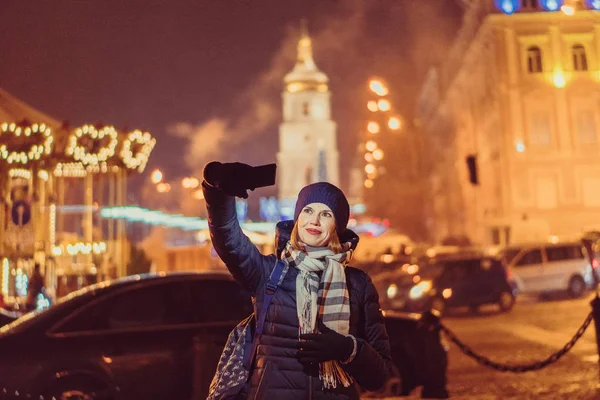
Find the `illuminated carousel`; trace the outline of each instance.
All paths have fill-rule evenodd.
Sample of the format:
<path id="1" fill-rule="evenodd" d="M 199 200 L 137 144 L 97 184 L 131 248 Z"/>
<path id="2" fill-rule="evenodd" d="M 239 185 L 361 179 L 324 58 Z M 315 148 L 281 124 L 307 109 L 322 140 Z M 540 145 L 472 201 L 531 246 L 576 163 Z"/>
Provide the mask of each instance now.
<path id="1" fill-rule="evenodd" d="M 59 297 L 99 280 L 125 275 L 130 252 L 123 221 L 101 219 L 98 212 L 104 207 L 124 206 L 127 200 L 127 178 L 130 174 L 143 171 L 156 141 L 149 133 L 138 130 L 120 132 L 112 126 L 86 125 L 72 129 L 32 109 L 19 113 L 2 113 L 2 102 L 9 95 L 0 91 L 0 291 L 8 303 L 22 303 L 27 295 L 27 283 L 35 264 L 39 264 L 49 297 Z M 18 122 L 5 119 L 15 115 L 27 117 Z M 9 98 L 23 107 L 27 107 L 13 98 Z"/>

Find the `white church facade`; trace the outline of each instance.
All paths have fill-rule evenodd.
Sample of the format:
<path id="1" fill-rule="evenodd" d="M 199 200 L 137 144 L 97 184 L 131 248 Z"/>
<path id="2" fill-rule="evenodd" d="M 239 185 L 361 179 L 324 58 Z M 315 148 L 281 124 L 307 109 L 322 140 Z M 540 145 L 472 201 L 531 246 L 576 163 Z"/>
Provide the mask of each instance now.
<path id="1" fill-rule="evenodd" d="M 294 206 L 297 195 L 301 188 L 308 184 L 325 180 L 339 187 L 339 158 L 336 134 L 336 123 L 331 120 L 331 94 L 329 90 L 327 75 L 318 69 L 313 59 L 312 40 L 304 29 L 297 48 L 297 60 L 293 70 L 284 77 L 283 104 L 283 120 L 279 129 L 279 151 L 277 155 L 278 170 L 277 175 L 278 195 L 282 214 L 288 214 Z"/>

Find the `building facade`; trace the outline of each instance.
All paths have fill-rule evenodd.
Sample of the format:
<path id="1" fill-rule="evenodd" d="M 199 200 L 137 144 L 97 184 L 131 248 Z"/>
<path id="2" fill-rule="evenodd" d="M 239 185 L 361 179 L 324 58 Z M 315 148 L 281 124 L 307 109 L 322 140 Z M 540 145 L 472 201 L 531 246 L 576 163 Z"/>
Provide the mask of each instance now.
<path id="1" fill-rule="evenodd" d="M 326 181 L 339 186 L 339 157 L 337 148 L 336 123 L 331 120 L 331 94 L 328 87 L 328 77 L 318 69 L 313 59 L 312 42 L 305 29 L 297 46 L 297 60 L 293 70 L 284 77 L 284 90 L 282 94 L 283 106 L 283 121 L 280 125 L 279 136 L 279 151 L 277 155 L 278 172 L 277 176 L 278 196 L 282 204 L 282 214 L 286 203 L 292 208 L 299 190 L 305 185 L 320 181 Z"/>
<path id="2" fill-rule="evenodd" d="M 494 244 L 562 238 L 571 239 L 587 230 L 600 229 L 600 43 L 600 1 L 521 0 L 460 1 L 465 9 L 464 20 L 446 60 L 438 67 L 430 70 L 420 96 L 418 107 L 419 123 L 437 145 L 429 151 L 440 160 L 432 180 L 433 236 L 439 241 L 446 237 L 467 236 L 474 243 Z"/>

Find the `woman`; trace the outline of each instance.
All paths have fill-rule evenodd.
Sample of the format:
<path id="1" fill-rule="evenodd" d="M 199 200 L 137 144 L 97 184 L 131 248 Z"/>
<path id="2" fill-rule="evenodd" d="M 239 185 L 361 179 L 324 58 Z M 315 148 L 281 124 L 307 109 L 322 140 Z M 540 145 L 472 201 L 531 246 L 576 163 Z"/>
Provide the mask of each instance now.
<path id="1" fill-rule="evenodd" d="M 229 172 L 217 179 L 205 169 L 203 188 L 207 206 L 209 227 L 214 247 L 236 280 L 255 297 L 255 311 L 261 308 L 262 296 L 278 256 L 288 264 L 289 268 L 267 311 L 264 333 L 261 337 L 250 379 L 248 399 L 360 399 L 356 383 L 366 390 L 373 391 L 383 387 L 392 368 L 389 342 L 378 300 L 378 294 L 368 275 L 360 270 L 346 266 L 358 242 L 356 234 L 346 228 L 349 217 L 349 205 L 342 191 L 331 184 L 322 182 L 306 186 L 299 193 L 293 221 L 278 223 L 277 255 L 262 255 L 242 232 L 237 219 L 234 196 L 246 197 L 246 189 L 255 187 L 246 184 L 242 178 L 250 167 L 243 164 L 223 164 Z"/>

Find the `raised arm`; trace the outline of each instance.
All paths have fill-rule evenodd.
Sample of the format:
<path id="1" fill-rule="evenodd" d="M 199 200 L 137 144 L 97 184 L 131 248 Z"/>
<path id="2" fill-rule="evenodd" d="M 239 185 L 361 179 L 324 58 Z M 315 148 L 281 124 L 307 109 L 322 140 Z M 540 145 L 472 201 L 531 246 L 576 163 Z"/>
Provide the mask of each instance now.
<path id="1" fill-rule="evenodd" d="M 383 316 L 380 309 L 378 293 L 369 276 L 365 274 L 365 292 L 363 302 L 364 317 L 363 324 L 363 337 L 356 338 L 358 347 L 356 356 L 353 361 L 347 364 L 346 368 L 356 380 L 361 387 L 370 391 L 375 391 L 384 386 L 393 368 L 389 340 Z"/>
<path id="2" fill-rule="evenodd" d="M 267 279 L 270 265 L 275 263 L 275 256 L 263 256 L 255 246 L 242 231 L 237 218 L 235 203 L 235 197 L 226 192 L 240 194 L 240 190 L 230 190 L 241 177 L 230 176 L 223 178 L 231 180 L 224 190 L 217 188 L 214 183 L 207 181 L 205 172 L 205 178 L 202 185 L 208 213 L 208 224 L 213 245 L 216 251 L 236 280 L 254 295 L 258 286 Z M 237 185 L 243 187 L 243 182 Z"/>

